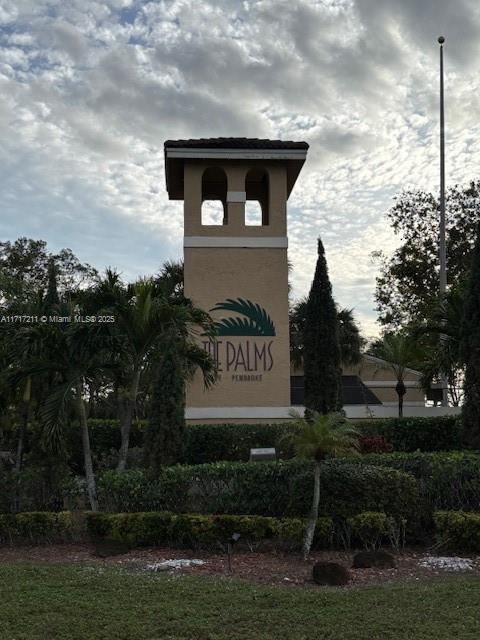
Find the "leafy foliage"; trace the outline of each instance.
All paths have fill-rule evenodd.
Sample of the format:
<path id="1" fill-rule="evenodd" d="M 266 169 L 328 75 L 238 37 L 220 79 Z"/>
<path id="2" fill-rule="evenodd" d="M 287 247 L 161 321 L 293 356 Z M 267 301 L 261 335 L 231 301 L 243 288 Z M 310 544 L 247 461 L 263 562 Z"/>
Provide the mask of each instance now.
<path id="1" fill-rule="evenodd" d="M 366 436 L 382 435 L 393 447 L 394 451 L 403 452 L 424 452 L 458 450 L 462 448 L 460 433 L 460 421 L 458 416 L 440 416 L 436 417 L 390 418 L 380 420 L 365 420 L 358 425 L 362 433 Z"/>
<path id="2" fill-rule="evenodd" d="M 184 377 L 174 337 L 165 347 L 158 366 L 154 383 L 147 431 L 146 431 L 144 452 L 146 464 L 152 472 L 157 472 L 162 465 L 175 463 L 181 461 L 182 451 L 182 442 L 185 422 L 184 415 L 185 400 Z"/>
<path id="3" fill-rule="evenodd" d="M 335 304 L 333 300 L 323 245 L 319 237 L 318 242 L 318 258 L 314 277 L 306 305 L 305 321 L 303 342 L 304 350 L 305 404 L 307 410 L 325 414 L 339 410 L 341 406 L 341 388 L 340 351 L 338 335 L 338 320 Z"/>
<path id="4" fill-rule="evenodd" d="M 434 515 L 435 527 L 438 546 L 453 551 L 480 552 L 480 513 L 469 513 L 462 511 L 437 511 Z"/>
<path id="5" fill-rule="evenodd" d="M 390 258 L 381 253 L 375 254 L 380 262 L 381 273 L 377 279 L 376 298 L 380 322 L 391 329 L 425 318 L 434 301 L 438 296 L 438 242 L 439 202 L 432 194 L 420 190 L 403 192 L 395 199 L 395 203 L 387 214 L 394 232 L 402 236 L 402 243 Z M 480 221 L 480 181 L 473 181 L 469 184 L 462 186 L 457 185 L 447 190 L 446 199 L 447 221 L 447 272 L 449 285 L 455 288 L 468 276 L 472 251 L 475 241 L 477 225 Z"/>
<path id="6" fill-rule="evenodd" d="M 465 401 L 462 408 L 463 430 L 464 442 L 470 447 L 480 448 L 480 224 L 479 224 L 476 243 L 473 255 L 469 284 L 466 295 L 462 331 L 462 358 L 465 364 L 465 378 L 464 385 Z"/>
<path id="7" fill-rule="evenodd" d="M 413 368 L 418 365 L 419 359 L 419 348 L 417 342 L 408 334 L 403 332 L 385 334 L 381 340 L 377 341 L 373 348 L 370 350 L 371 354 L 379 358 L 378 369 L 386 369 L 391 371 L 394 375 L 397 382 L 395 389 L 398 396 L 398 405 L 399 417 L 403 417 L 403 398 L 406 393 L 405 378 L 408 368 Z"/>
<path id="8" fill-rule="evenodd" d="M 176 512 L 242 514 L 282 517 L 305 517 L 310 511 L 313 492 L 313 464 L 302 461 L 279 462 L 270 463 L 220 463 L 201 465 L 165 467 L 153 478 L 139 469 L 120 474 L 108 471 L 99 478 L 99 498 L 103 510 L 116 512 L 162 510 Z M 414 477 L 396 470 L 355 463 L 351 459 L 323 462 L 321 473 L 322 492 L 323 498 L 320 505 L 320 515 L 345 518 L 363 511 L 381 510 L 390 515 L 411 519 L 417 508 L 418 490 Z"/>
<path id="9" fill-rule="evenodd" d="M 329 457 L 335 457 L 355 453 L 358 449 L 358 440 L 359 432 L 350 421 L 340 414 L 313 414 L 309 420 L 303 419 L 299 414 L 291 413 L 295 420 L 296 431 L 292 433 L 294 451 L 297 458 L 320 462 Z"/>
<path id="10" fill-rule="evenodd" d="M 359 328 L 356 323 L 354 318 L 352 309 L 342 308 L 337 310 L 337 315 L 339 326 L 339 343 L 341 355 L 341 361 L 342 365 L 349 365 L 358 364 L 361 360 L 361 352 L 367 341 L 361 336 Z M 302 298 L 296 302 L 290 310 L 290 356 L 292 364 L 298 368 L 303 367 L 303 362 L 304 344 L 303 346 L 307 303 L 307 298 Z"/>

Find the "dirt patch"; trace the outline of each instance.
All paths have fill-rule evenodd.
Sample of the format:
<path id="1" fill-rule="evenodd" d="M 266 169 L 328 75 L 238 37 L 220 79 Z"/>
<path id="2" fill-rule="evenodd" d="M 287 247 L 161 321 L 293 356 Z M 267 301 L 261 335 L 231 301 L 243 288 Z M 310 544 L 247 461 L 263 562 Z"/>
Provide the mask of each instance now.
<path id="1" fill-rule="evenodd" d="M 146 570 L 147 565 L 178 559 L 196 559 L 203 560 L 205 564 L 196 564 L 171 571 L 176 574 L 183 573 L 187 574 L 225 576 L 262 584 L 315 587 L 311 575 L 313 564 L 318 561 L 330 561 L 339 562 L 350 569 L 351 577 L 350 587 L 396 582 L 411 581 L 440 577 L 454 573 L 480 577 L 480 556 L 468 556 L 472 561 L 472 568 L 454 572 L 429 566 L 423 566 L 419 563 L 428 555 L 424 550 L 407 549 L 402 553 L 395 554 L 397 569 L 351 569 L 353 552 L 326 551 L 314 552 L 306 563 L 297 553 L 236 551 L 232 559 L 232 573 L 229 573 L 226 554 L 203 551 L 192 551 L 161 547 L 150 549 L 136 549 L 124 554 L 105 558 L 101 558 L 95 555 L 95 546 L 87 544 L 63 544 L 46 546 L 0 547 L 0 562 L 40 562 L 83 565 L 118 566 L 135 570 Z"/>

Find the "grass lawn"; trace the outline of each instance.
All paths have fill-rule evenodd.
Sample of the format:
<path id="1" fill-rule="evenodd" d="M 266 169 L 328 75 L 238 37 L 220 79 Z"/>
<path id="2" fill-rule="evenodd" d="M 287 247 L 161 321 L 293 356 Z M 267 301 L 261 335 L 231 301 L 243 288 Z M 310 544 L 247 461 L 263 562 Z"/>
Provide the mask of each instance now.
<path id="1" fill-rule="evenodd" d="M 133 572 L 114 568 L 17 563 L 0 565 L 0 636 L 1 640 L 203 640 L 245 639 L 270 640 L 334 639 L 339 640 L 436 639 L 477 640 L 480 636 L 480 579 L 453 577 L 427 582 L 339 590 L 327 588 L 261 587 L 226 579 Z"/>

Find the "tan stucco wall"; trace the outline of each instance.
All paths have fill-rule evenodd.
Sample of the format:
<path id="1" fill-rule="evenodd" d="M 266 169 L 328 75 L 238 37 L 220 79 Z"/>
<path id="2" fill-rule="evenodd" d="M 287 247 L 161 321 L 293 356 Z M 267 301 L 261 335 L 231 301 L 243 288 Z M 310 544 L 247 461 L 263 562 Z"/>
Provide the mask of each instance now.
<path id="1" fill-rule="evenodd" d="M 239 315 L 229 311 L 210 311 L 215 305 L 229 299 L 243 298 L 261 306 L 270 316 L 275 326 L 275 336 L 218 336 L 215 353 L 212 345 L 200 339 L 211 355 L 218 354 L 220 379 L 212 389 L 205 391 L 199 374 L 187 388 L 186 408 L 223 407 L 290 407 L 290 379 L 288 305 L 288 269 L 286 248 L 199 247 L 186 246 L 184 250 L 184 271 L 185 293 L 197 305 L 210 313 L 215 320 Z M 286 238 L 286 166 L 282 163 L 265 163 L 258 161 L 232 161 L 190 161 L 185 163 L 184 178 L 184 193 L 185 237 L 241 238 L 246 237 L 263 238 Z M 223 168 L 227 176 L 227 190 L 233 192 L 245 192 L 245 176 L 252 167 L 260 167 L 268 173 L 269 195 L 269 224 L 264 226 L 246 226 L 244 216 L 245 206 L 244 202 L 228 202 L 228 225 L 201 225 L 202 177 L 205 169 L 216 166 Z"/>
<path id="2" fill-rule="evenodd" d="M 286 168 L 283 164 L 263 163 L 259 161 L 242 162 L 233 160 L 228 162 L 211 160 L 207 161 L 191 161 L 185 164 L 184 175 L 184 236 L 245 237 L 259 237 L 264 236 L 279 237 L 286 236 Z M 244 204 L 235 202 L 228 203 L 228 225 L 202 225 L 201 218 L 202 192 L 202 177 L 205 170 L 211 167 L 221 167 L 227 174 L 227 191 L 245 191 L 245 178 L 250 168 L 259 167 L 268 172 L 269 182 L 269 226 L 248 226 L 244 224 Z"/>
<path id="3" fill-rule="evenodd" d="M 220 381 L 206 393 L 199 378 L 187 389 L 187 406 L 193 407 L 250 406 L 290 406 L 290 373 L 288 327 L 288 297 L 287 280 L 288 276 L 286 250 L 278 249 L 261 249 L 185 248 L 185 293 L 199 306 L 209 311 L 218 303 L 230 298 L 244 298 L 258 304 L 266 310 L 274 323 L 276 335 L 271 337 L 251 336 L 219 336 L 217 340 L 220 368 Z M 216 319 L 239 315 L 232 312 L 216 311 L 210 314 Z M 266 347 L 265 358 L 257 358 L 257 367 L 255 367 L 255 346 L 260 353 Z M 236 377 L 242 375 L 261 376 L 261 379 L 243 380 Z M 271 370 L 263 371 L 271 366 L 270 355 L 273 361 Z M 244 358 L 238 352 L 241 347 Z M 235 357 L 237 366 L 231 361 Z"/>

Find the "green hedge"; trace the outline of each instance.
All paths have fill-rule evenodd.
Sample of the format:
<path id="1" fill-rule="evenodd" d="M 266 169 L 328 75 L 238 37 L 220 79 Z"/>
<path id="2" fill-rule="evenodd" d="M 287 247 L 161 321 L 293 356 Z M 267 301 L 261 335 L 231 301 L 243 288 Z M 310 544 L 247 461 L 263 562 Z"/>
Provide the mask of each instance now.
<path id="1" fill-rule="evenodd" d="M 281 424 L 208 424 L 188 425 L 185 431 L 184 454 L 183 459 L 186 464 L 201 464 L 222 461 L 249 461 L 250 448 L 265 447 L 276 447 L 278 458 L 290 458 L 293 454 L 292 448 L 282 439 L 289 433 L 295 431 L 295 426 L 289 422 Z"/>
<path id="2" fill-rule="evenodd" d="M 422 451 L 426 452 L 458 450 L 462 448 L 461 435 L 461 424 L 459 416 L 440 416 L 436 417 L 393 418 L 374 420 L 363 420 L 357 425 L 365 435 L 382 435 L 392 444 L 395 451 L 405 452 Z"/>
<path id="3" fill-rule="evenodd" d="M 213 546 L 226 543 L 235 532 L 240 534 L 241 544 L 252 548 L 262 542 L 269 542 L 287 548 L 299 548 L 303 539 L 304 520 L 297 518 L 277 518 L 253 515 L 223 515 L 177 514 L 169 512 L 124 513 L 116 514 L 94 513 L 75 513 L 27 512 L 0 516 L 0 543 L 42 543 L 63 542 L 81 538 L 96 542 L 103 541 L 118 542 L 128 547 L 166 545 L 195 547 L 201 544 Z M 398 527 L 398 523 L 384 513 L 366 512 L 344 521 L 335 521 L 329 517 L 319 517 L 313 542 L 315 547 L 326 547 L 342 545 L 349 547 L 352 540 L 369 546 L 378 545 L 381 540 L 395 544 L 392 534 Z"/>
<path id="4" fill-rule="evenodd" d="M 453 510 L 480 511 L 480 453 L 470 452 L 451 452 L 417 453 L 370 454 L 356 460 L 352 460 L 352 463 L 378 466 L 395 469 L 413 475 L 417 481 L 420 494 L 427 509 L 431 511 L 440 510 Z"/>
<path id="5" fill-rule="evenodd" d="M 163 545 L 188 546 L 225 544 L 235 533 L 239 533 L 241 543 L 246 544 L 251 548 L 258 543 L 268 541 L 288 547 L 300 547 L 304 532 L 304 520 L 296 518 L 277 518 L 261 516 L 227 515 L 175 514 L 170 512 L 148 512 L 144 513 L 113 514 L 91 513 L 87 514 L 87 529 L 91 539 L 96 541 L 100 540 L 115 541 L 131 547 Z M 402 532 L 403 522 L 398 522 L 384 513 L 366 512 L 341 522 L 328 517 L 318 518 L 314 540 L 314 547 L 321 548 L 342 545 L 350 549 L 351 542 L 377 548 L 383 542 L 398 548 L 403 542 Z"/>
<path id="6" fill-rule="evenodd" d="M 293 454 L 292 448 L 282 439 L 285 434 L 296 428 L 290 423 L 278 424 L 206 424 L 190 425 L 185 429 L 183 459 L 184 464 L 201 464 L 222 461 L 248 461 L 250 448 L 276 446 L 280 458 L 289 459 Z M 361 421 L 356 424 L 361 432 L 367 436 L 383 436 L 393 447 L 395 451 L 409 452 L 418 451 L 443 451 L 461 449 L 460 421 L 456 416 L 442 416 L 433 418 L 393 418 Z M 106 455 L 120 447 L 120 434 L 118 420 L 92 420 L 89 423 L 93 451 L 98 459 Z M 80 429 L 72 427 L 68 431 L 69 448 L 76 465 L 81 467 Z M 142 447 L 145 421 L 133 422 L 130 444 L 131 448 Z"/>
<path id="7" fill-rule="evenodd" d="M 434 518 L 438 547 L 446 548 L 453 551 L 461 551 L 480 552 L 480 513 L 469 513 L 461 511 L 439 511 L 434 514 Z"/>
<path id="8" fill-rule="evenodd" d="M 313 464 L 293 461 L 266 463 L 218 463 L 203 465 L 166 467 L 157 478 L 152 478 L 138 469 L 121 474 L 109 471 L 101 476 L 98 488 L 102 510 L 114 512 L 157 511 L 169 511 L 180 513 L 246 514 L 279 517 L 303 517 L 310 512 L 313 488 Z M 338 518 L 347 518 L 363 511 L 383 511 L 389 515 L 411 519 L 417 509 L 419 496 L 415 479 L 411 476 L 396 470 L 357 464 L 342 459 L 324 463 L 321 474 L 321 491 L 320 510 L 322 515 Z"/>
<path id="9" fill-rule="evenodd" d="M 0 543 L 7 543 L 17 542 L 30 543 L 45 543 L 71 540 L 76 537 L 81 529 L 81 523 L 69 512 L 52 513 L 50 512 L 23 512 L 16 514 L 4 514 L 0 515 Z"/>
<path id="10" fill-rule="evenodd" d="M 214 545 L 218 543 L 226 544 L 235 532 L 240 534 L 242 543 L 252 545 L 266 540 L 298 546 L 302 540 L 304 524 L 301 519 L 281 519 L 259 516 L 180 514 L 165 512 L 148 512 L 144 513 L 112 514 L 92 513 L 87 514 L 87 530 L 93 540 L 105 539 L 123 543 L 131 547 L 142 546 L 168 545 L 193 546 L 200 544 Z M 317 544 L 327 544 L 333 527 L 331 519 L 325 518 L 320 520 L 316 539 Z"/>
<path id="11" fill-rule="evenodd" d="M 0 515 L 0 543 L 49 543 L 77 539 L 87 533 L 91 540 L 112 540 L 124 543 L 131 547 L 164 544 L 194 546 L 200 544 L 211 544 L 224 543 L 235 533 L 240 533 L 242 542 L 251 546 L 262 541 L 298 546 L 303 538 L 304 522 L 301 518 L 279 518 L 251 515 L 224 515 L 178 514 L 167 512 L 127 513 L 113 514 L 97 513 L 75 514 L 68 512 L 55 513 L 45 512 L 23 512 L 25 513 Z M 403 544 L 405 520 L 392 518 L 384 512 L 363 512 L 343 520 L 323 516 L 318 520 L 315 541 L 316 546 L 323 547 L 341 543 L 348 548 L 352 541 L 371 548 L 387 542 L 397 548 Z M 480 512 L 438 511 L 434 515 L 435 530 L 438 546 L 453 551 L 480 552 Z"/>

